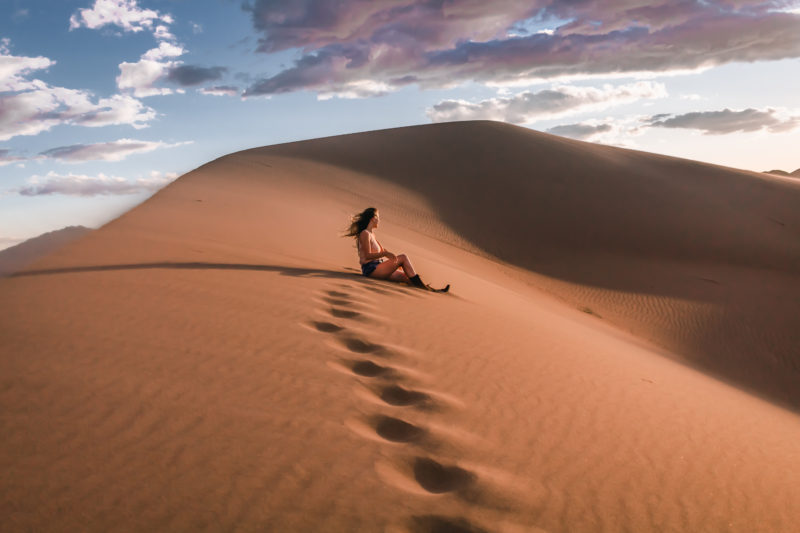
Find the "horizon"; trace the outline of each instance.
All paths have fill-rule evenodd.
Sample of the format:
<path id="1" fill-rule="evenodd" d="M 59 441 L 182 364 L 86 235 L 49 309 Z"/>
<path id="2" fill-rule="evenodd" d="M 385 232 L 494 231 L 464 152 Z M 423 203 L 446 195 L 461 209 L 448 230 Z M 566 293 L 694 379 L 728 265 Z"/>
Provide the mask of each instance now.
<path id="1" fill-rule="evenodd" d="M 652 3 L 615 9 L 599 1 L 570 5 L 508 0 L 487 5 L 458 2 L 445 4 L 408 0 L 392 6 L 320 1 L 288 6 L 265 1 L 84 0 L 53 3 L 13 1 L 0 8 L 0 173 L 0 250 L 66 226 L 97 227 L 131 209 L 182 174 L 222 155 L 249 148 L 358 132 L 460 120 L 496 120 L 566 137 L 754 171 L 796 171 L 800 162 L 793 149 L 800 140 L 800 112 L 795 96 L 800 90 L 800 1 L 771 1 Z"/>

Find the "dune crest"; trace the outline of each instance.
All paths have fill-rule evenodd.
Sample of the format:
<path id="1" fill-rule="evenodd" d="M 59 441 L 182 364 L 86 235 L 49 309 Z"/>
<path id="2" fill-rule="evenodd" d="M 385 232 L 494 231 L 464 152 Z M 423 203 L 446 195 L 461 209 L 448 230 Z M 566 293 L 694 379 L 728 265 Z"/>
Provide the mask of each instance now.
<path id="1" fill-rule="evenodd" d="M 69 226 L 59 230 L 48 232 L 0 251 L 0 276 L 8 275 L 20 270 L 37 260 L 92 231 L 91 229 L 81 226 Z"/>
<path id="2" fill-rule="evenodd" d="M 411 190 L 433 208 L 422 216 L 413 211 L 402 218 L 405 225 L 451 244 L 468 243 L 468 248 L 554 280 L 530 282 L 571 300 L 577 307 L 588 307 L 639 336 L 652 339 L 706 371 L 782 403 L 800 408 L 800 358 L 795 317 L 800 313 L 800 225 L 800 184 L 771 179 L 759 174 L 674 158 L 570 140 L 500 123 L 470 122 L 389 130 L 280 145 L 240 153 L 241 157 L 265 161 L 271 156 L 309 159 L 385 180 Z M 443 221 L 435 228 L 425 223 L 436 216 Z"/>

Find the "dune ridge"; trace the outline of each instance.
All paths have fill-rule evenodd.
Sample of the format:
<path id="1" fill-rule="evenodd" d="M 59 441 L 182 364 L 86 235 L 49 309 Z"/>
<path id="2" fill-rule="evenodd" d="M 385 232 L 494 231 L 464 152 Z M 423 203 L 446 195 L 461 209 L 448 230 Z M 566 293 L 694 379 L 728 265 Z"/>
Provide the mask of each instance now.
<path id="1" fill-rule="evenodd" d="M 12 530 L 207 530 L 443 532 L 449 531 L 791 531 L 795 526 L 800 492 L 791 473 L 798 471 L 797 358 L 792 350 L 797 310 L 798 215 L 791 209 L 800 190 L 791 180 L 567 140 L 498 123 L 468 122 L 386 130 L 254 149 L 225 156 L 185 175 L 133 210 L 0 284 L 0 298 L 13 304 L 0 309 L 0 465 L 0 510 Z M 429 283 L 452 282 L 453 294 L 433 294 L 359 277 L 352 242 L 339 238 L 349 215 L 371 204 L 381 209 L 380 239 L 390 250 L 408 253 Z"/>
<path id="2" fill-rule="evenodd" d="M 766 173 L 784 176 L 799 177 L 800 177 L 800 169 L 796 169 L 795 171 L 789 172 L 777 169 L 773 169 L 775 170 L 765 171 L 765 173 Z"/>
<path id="3" fill-rule="evenodd" d="M 8 275 L 23 268 L 51 252 L 81 237 L 92 230 L 82 226 L 70 226 L 57 230 L 48 232 L 0 251 L 0 276 Z"/>
<path id="4" fill-rule="evenodd" d="M 275 155 L 301 157 L 387 179 L 422 196 L 458 238 L 443 234 L 440 228 L 430 233 L 451 243 L 465 241 L 487 256 L 571 284 L 534 282 L 574 301 L 582 300 L 618 324 L 659 343 L 705 369 L 793 407 L 800 407 L 800 360 L 794 347 L 798 342 L 795 318 L 800 310 L 800 283 L 800 214 L 796 209 L 800 184 L 718 166 L 570 140 L 494 122 L 448 123 L 433 129 L 407 128 L 280 145 L 242 153 L 241 157 L 264 158 Z M 409 216 L 407 222 L 420 231 L 426 230 Z M 450 146 L 459 155 L 447 153 Z"/>

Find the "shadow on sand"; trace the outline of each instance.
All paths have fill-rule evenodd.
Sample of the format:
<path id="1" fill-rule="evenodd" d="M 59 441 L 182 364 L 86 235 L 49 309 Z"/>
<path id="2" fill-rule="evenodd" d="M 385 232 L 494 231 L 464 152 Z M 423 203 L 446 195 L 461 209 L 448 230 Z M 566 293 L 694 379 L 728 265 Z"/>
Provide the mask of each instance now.
<path id="1" fill-rule="evenodd" d="M 20 277 L 72 273 L 130 270 L 151 269 L 177 269 L 200 270 L 215 269 L 228 270 L 278 272 L 282 275 L 297 277 L 324 277 L 336 279 L 356 280 L 361 281 L 361 277 L 354 268 L 352 273 L 334 270 L 292 267 L 276 265 L 194 262 L 156 262 L 154 263 L 120 264 L 104 265 L 81 266 L 22 271 L 11 274 L 7 277 Z"/>
<path id="2" fill-rule="evenodd" d="M 383 294 L 394 294 L 413 295 L 410 287 L 404 284 L 385 280 L 366 278 L 355 268 L 346 267 L 342 270 L 294 267 L 279 265 L 197 262 L 154 262 L 150 263 L 118 264 L 82 266 L 20 271 L 6 276 L 10 278 L 76 273 L 152 269 L 211 270 L 222 270 L 276 272 L 283 276 L 335 279 L 360 283 L 366 289 Z"/>

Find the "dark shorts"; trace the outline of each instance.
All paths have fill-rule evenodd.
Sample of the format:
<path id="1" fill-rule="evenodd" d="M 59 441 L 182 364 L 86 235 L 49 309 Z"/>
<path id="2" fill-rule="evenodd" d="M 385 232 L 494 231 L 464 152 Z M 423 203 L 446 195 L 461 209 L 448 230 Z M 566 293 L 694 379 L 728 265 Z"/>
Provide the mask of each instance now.
<path id="1" fill-rule="evenodd" d="M 361 265 L 362 273 L 365 276 L 369 276 L 376 268 L 381 262 L 381 261 L 376 260 L 365 263 Z"/>

